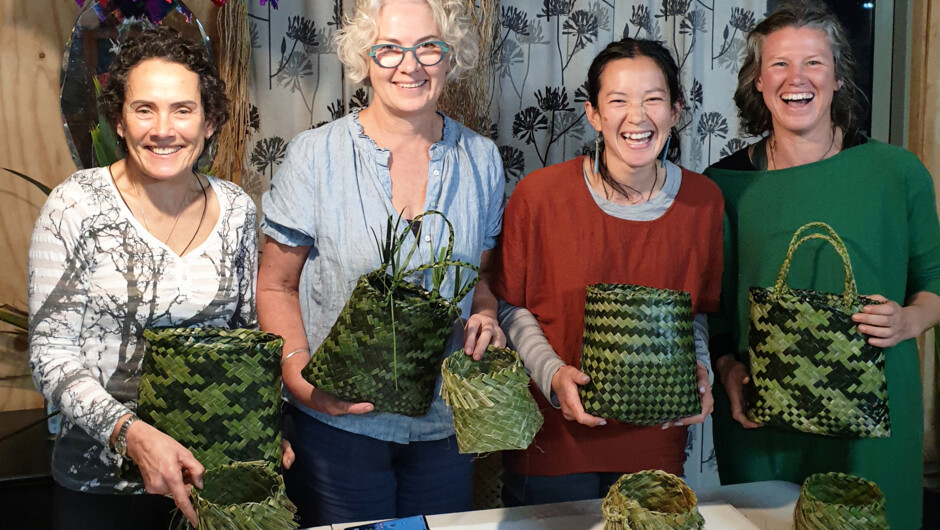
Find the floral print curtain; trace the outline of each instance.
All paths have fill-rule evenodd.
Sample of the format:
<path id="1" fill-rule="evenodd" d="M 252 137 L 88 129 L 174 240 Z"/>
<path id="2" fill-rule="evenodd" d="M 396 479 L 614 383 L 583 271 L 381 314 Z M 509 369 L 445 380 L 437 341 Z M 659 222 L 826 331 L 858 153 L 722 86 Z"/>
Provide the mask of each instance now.
<path id="1" fill-rule="evenodd" d="M 746 145 L 731 97 L 745 49 L 744 36 L 765 15 L 767 0 L 502 0 L 497 16 L 498 28 L 494 50 L 495 71 L 490 107 L 493 124 L 490 135 L 499 147 L 506 168 L 507 196 L 526 173 L 594 150 L 594 132 L 584 115 L 586 73 L 593 57 L 611 41 L 627 36 L 660 40 L 671 49 L 681 68 L 683 111 L 677 127 L 681 137 L 681 166 L 700 172 L 708 165 Z M 301 131 L 330 121 L 368 103 L 369 91 L 345 82 L 330 39 L 341 23 L 343 13 L 352 10 L 353 0 L 327 0 L 260 5 L 249 1 L 249 17 L 252 51 L 252 132 L 243 185 L 258 201 L 284 156 L 288 140 Z M 695 487 L 718 484 L 709 422 L 691 429 L 685 478 Z"/>

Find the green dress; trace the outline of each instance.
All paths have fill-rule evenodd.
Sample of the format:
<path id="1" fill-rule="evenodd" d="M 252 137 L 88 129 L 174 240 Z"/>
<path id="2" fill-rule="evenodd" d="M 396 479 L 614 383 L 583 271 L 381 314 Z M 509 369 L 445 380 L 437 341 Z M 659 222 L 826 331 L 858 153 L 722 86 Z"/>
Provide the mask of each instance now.
<path id="1" fill-rule="evenodd" d="M 797 228 L 810 221 L 828 222 L 847 244 L 860 294 L 880 294 L 903 305 L 905 298 L 922 290 L 940 294 L 940 234 L 932 178 L 914 154 L 899 148 L 871 140 L 820 162 L 778 171 L 736 171 L 711 168 L 705 172 L 722 190 L 726 203 L 725 254 L 721 311 L 709 322 L 712 335 L 728 333 L 739 360 L 747 363 L 748 287 L 755 286 L 772 287 L 787 250 L 789 240 Z M 769 427 L 746 430 L 732 418 L 726 393 L 720 387 L 715 390 L 714 437 L 721 483 L 784 480 L 799 483 L 815 472 L 840 471 L 855 474 L 876 482 L 886 495 L 890 526 L 894 529 L 913 529 L 921 526 L 923 458 L 923 410 L 918 351 L 913 338 L 885 351 L 892 435 L 885 439 L 858 439 L 829 437 Z M 840 258 L 828 243 L 813 239 L 800 247 L 794 257 L 789 276 L 789 286 L 841 294 L 844 280 Z"/>

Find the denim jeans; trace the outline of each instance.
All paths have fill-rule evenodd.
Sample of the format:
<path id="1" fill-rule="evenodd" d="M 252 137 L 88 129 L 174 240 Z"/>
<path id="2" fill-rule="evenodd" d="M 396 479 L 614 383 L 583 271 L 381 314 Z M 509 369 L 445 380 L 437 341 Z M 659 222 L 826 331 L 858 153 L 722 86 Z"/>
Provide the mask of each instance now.
<path id="1" fill-rule="evenodd" d="M 285 412 L 285 436 L 291 443 L 297 459 L 284 475 L 288 496 L 297 505 L 301 527 L 347 522 L 465 511 L 471 509 L 473 478 L 472 455 L 459 455 L 455 437 L 404 444 L 383 441 L 332 427 L 313 418 L 289 404 Z"/>
<path id="2" fill-rule="evenodd" d="M 619 478 L 623 474 L 610 472 L 594 473 L 580 473 L 558 476 L 545 476 L 519 475 L 506 470 L 503 474 L 502 500 L 505 506 L 510 507 L 601 498 L 605 496 L 610 488 Z"/>

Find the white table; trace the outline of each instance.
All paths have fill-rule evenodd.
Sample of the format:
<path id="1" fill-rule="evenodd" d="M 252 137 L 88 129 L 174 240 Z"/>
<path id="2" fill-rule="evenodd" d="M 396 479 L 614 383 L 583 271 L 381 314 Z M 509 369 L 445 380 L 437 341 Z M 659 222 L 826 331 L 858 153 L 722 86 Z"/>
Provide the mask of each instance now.
<path id="1" fill-rule="evenodd" d="M 800 490 L 799 485 L 781 481 L 760 482 L 700 489 L 696 491 L 699 502 L 699 510 L 705 520 L 707 530 L 791 530 L 793 522 L 793 509 Z M 506 508 L 427 516 L 428 526 L 433 530 L 603 530 L 604 522 L 601 513 L 601 499 L 511 508 Z M 335 524 L 330 527 L 318 527 L 312 530 L 341 530 L 366 523 L 353 523 Z"/>

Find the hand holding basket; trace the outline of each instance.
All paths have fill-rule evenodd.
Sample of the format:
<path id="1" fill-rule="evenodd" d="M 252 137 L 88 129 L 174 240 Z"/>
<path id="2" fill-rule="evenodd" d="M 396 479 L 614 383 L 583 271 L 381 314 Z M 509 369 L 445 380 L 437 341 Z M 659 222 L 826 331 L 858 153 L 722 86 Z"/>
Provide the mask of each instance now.
<path id="1" fill-rule="evenodd" d="M 758 423 L 780 426 L 817 434 L 862 437 L 890 437 L 890 426 L 883 350 L 871 345 L 850 317 L 865 305 L 880 303 L 858 294 L 849 256 L 844 243 L 829 225 L 819 222 L 805 224 L 795 232 L 773 289 L 751 287 L 750 292 L 750 318 L 749 349 L 752 384 L 748 388 L 748 418 Z M 845 275 L 844 291 L 840 295 L 787 287 L 791 259 L 798 247 L 812 238 L 828 242 L 842 258 Z M 813 227 L 826 232 L 803 235 Z"/>

